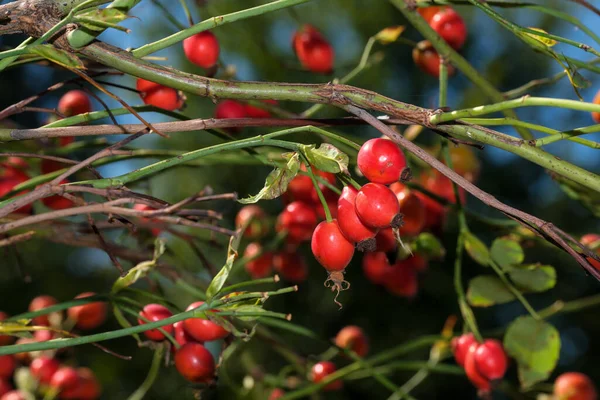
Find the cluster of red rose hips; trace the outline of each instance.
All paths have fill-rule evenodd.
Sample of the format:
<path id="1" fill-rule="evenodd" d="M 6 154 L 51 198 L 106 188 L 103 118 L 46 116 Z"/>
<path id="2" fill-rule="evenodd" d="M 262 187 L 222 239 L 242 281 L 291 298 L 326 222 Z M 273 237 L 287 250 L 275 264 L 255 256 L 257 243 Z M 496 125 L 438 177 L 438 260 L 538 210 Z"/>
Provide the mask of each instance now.
<path id="1" fill-rule="evenodd" d="M 65 364 L 63 359 L 64 353 L 59 350 L 15 354 L 0 356 L 0 400 L 27 400 L 32 398 L 34 392 L 50 397 L 55 396 L 60 399 L 94 400 L 100 397 L 101 387 L 93 372 L 88 368 L 71 366 L 71 362 Z M 106 304 L 101 302 L 94 302 L 68 308 L 66 321 L 61 311 L 33 318 L 32 325 L 39 329 L 33 331 L 33 337 L 27 337 L 18 339 L 15 344 L 22 344 L 47 341 L 60 336 L 67 328 L 72 326 L 79 330 L 91 330 L 100 326 L 106 318 L 107 310 Z M 37 311 L 59 303 L 52 296 L 42 295 L 33 299 L 29 306 L 29 312 Z M 3 335 L 0 339 L 0 345 L 10 345 L 14 340 L 13 336 Z M 93 296 L 93 292 L 79 294 L 76 298 L 82 298 Z M 0 321 L 9 318 L 6 313 L 0 311 Z M 13 389 L 13 380 L 18 389 Z"/>
<path id="2" fill-rule="evenodd" d="M 596 234 L 587 234 L 582 236 L 580 240 L 581 244 L 589 247 L 593 250 L 595 250 L 596 254 L 600 255 L 600 235 Z M 590 257 L 586 257 L 587 261 L 596 269 L 600 270 L 600 262 Z"/>
<path id="3" fill-rule="evenodd" d="M 455 10 L 448 6 L 431 6 L 433 7 L 419 8 L 418 11 L 432 29 L 438 33 L 450 46 L 456 50 L 461 49 L 467 37 L 467 30 L 465 22 L 462 18 Z M 439 74 L 440 56 L 429 41 L 425 40 L 418 43 L 413 50 L 413 60 L 417 66 L 430 75 L 437 77 Z M 455 69 L 452 65 L 448 65 L 448 74 L 449 76 L 455 73 Z"/>

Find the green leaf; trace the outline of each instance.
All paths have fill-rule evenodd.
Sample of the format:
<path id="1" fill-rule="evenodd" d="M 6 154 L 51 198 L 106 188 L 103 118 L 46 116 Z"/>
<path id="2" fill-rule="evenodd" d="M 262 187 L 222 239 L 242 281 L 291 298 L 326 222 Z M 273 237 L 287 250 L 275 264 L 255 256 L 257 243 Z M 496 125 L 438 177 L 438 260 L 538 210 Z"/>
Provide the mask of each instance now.
<path id="1" fill-rule="evenodd" d="M 557 41 L 553 39 L 544 36 L 533 34 L 528 32 L 524 32 L 524 34 L 542 43 L 548 47 L 552 47 L 557 44 Z M 533 27 L 529 27 L 530 30 L 532 30 L 543 33 L 544 34 L 549 34 L 545 30 L 538 28 Z"/>
<path id="2" fill-rule="evenodd" d="M 504 338 L 504 346 L 509 355 L 513 357 L 517 362 L 518 368 L 519 379 L 523 388 L 527 388 L 537 383 L 545 380 L 549 377 L 556 366 L 558 360 L 560 348 L 560 339 L 558 331 L 551 325 L 544 321 L 537 320 L 530 316 L 523 316 L 514 320 L 508 328 Z"/>
<path id="3" fill-rule="evenodd" d="M 489 251 L 487 247 L 481 240 L 468 231 L 465 235 L 465 240 L 464 244 L 466 250 L 473 260 L 480 264 L 484 266 L 488 266 L 491 260 Z"/>
<path id="4" fill-rule="evenodd" d="M 83 69 L 85 68 L 82 62 L 75 54 L 59 49 L 58 49 L 51 45 L 32 45 L 27 47 L 28 51 L 33 54 L 35 54 L 67 68 L 78 69 Z"/>
<path id="5" fill-rule="evenodd" d="M 479 307 L 488 307 L 497 304 L 503 304 L 515 300 L 515 296 L 510 292 L 506 286 L 498 277 L 489 275 L 474 277 L 470 282 L 467 294 L 467 299 L 472 306 Z"/>
<path id="6" fill-rule="evenodd" d="M 23 320 L 3 322 L 0 322 L 0 335 L 6 335 L 13 336 L 21 338 L 29 338 L 33 337 L 31 331 L 31 327 L 28 326 L 30 320 L 24 319 Z"/>
<path id="7" fill-rule="evenodd" d="M 412 247 L 414 251 L 425 256 L 429 258 L 440 259 L 445 256 L 445 250 L 440 240 L 430 233 L 426 232 L 420 234 L 413 243 L 411 247 Z"/>
<path id="8" fill-rule="evenodd" d="M 406 27 L 404 26 L 392 26 L 383 29 L 377 33 L 374 37 L 378 42 L 384 45 L 390 44 L 396 41 L 401 34 L 405 31 Z"/>
<path id="9" fill-rule="evenodd" d="M 289 183 L 297 174 L 300 168 L 300 162 L 298 153 L 294 153 L 285 166 L 280 168 L 277 168 L 270 173 L 266 179 L 265 185 L 258 194 L 237 201 L 243 204 L 250 204 L 258 202 L 260 200 L 265 200 L 274 199 L 282 195 L 287 189 Z"/>
<path id="10" fill-rule="evenodd" d="M 510 239 L 500 238 L 493 241 L 491 248 L 491 258 L 501 267 L 506 270 L 513 266 L 521 264 L 524 260 L 524 253 L 519 243 Z"/>
<path id="11" fill-rule="evenodd" d="M 334 146 L 328 143 L 323 143 L 317 148 L 313 145 L 300 145 L 299 147 L 309 162 L 309 164 L 322 171 L 332 173 L 343 173 L 347 175 L 349 174 L 348 170 L 349 158 L 347 155 Z"/>
<path id="12" fill-rule="evenodd" d="M 511 269 L 508 273 L 510 279 L 514 282 L 516 286 L 523 290 L 531 292 L 543 292 L 554 287 L 556 283 L 556 272 L 553 266 L 545 265 L 540 265 L 534 264 L 532 265 L 527 265 L 521 266 Z"/>
<path id="13" fill-rule="evenodd" d="M 241 232 L 244 232 L 245 228 L 246 227 L 242 227 L 235 236 L 231 236 L 228 249 L 228 253 L 227 258 L 225 264 L 213 279 L 210 284 L 206 292 L 206 294 L 209 300 L 219 293 L 226 281 L 233 267 L 233 264 L 238 255 L 237 250 L 242 236 Z"/>
<path id="14" fill-rule="evenodd" d="M 259 305 L 241 305 L 231 309 L 237 312 L 241 312 L 254 313 L 260 314 L 265 312 L 265 310 Z M 257 315 L 258 316 L 236 316 L 236 319 L 237 318 L 244 321 L 253 321 L 261 317 Z M 222 311 L 228 310 L 224 308 Z"/>
<path id="15" fill-rule="evenodd" d="M 155 242 L 155 248 L 153 256 L 153 260 L 143 262 L 130 269 L 125 275 L 118 278 L 113 285 L 111 292 L 111 294 L 116 294 L 121 290 L 132 285 L 140 279 L 144 277 L 153 270 L 159 258 L 161 257 L 165 250 L 165 244 L 164 239 L 157 238 Z"/>
<path id="16" fill-rule="evenodd" d="M 128 328 L 132 327 L 132 325 L 126 318 L 121 311 L 116 305 L 114 308 L 113 306 L 113 314 L 115 318 L 121 327 L 125 329 Z M 142 343 L 142 339 L 141 341 L 139 334 L 136 333 L 132 334 L 132 335 L 139 345 L 143 344 Z"/>
<path id="17" fill-rule="evenodd" d="M 106 8 L 102 9 L 93 9 L 79 14 L 75 17 L 75 21 L 79 23 L 84 28 L 93 31 L 103 31 L 109 25 L 114 25 L 119 23 L 128 18 L 127 13 L 124 12 L 116 8 Z"/>

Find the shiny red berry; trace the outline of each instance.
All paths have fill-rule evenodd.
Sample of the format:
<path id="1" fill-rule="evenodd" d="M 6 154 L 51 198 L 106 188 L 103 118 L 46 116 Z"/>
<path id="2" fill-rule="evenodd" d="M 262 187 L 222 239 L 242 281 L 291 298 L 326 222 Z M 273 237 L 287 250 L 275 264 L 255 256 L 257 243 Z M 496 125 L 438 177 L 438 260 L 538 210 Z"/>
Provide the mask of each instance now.
<path id="1" fill-rule="evenodd" d="M 334 56 L 334 51 L 332 47 L 317 29 L 310 25 L 305 25 L 293 36 L 293 46 L 295 51 L 302 66 L 312 72 L 319 73 L 331 73 L 333 68 Z"/>
<path id="2" fill-rule="evenodd" d="M 235 223 L 237 229 L 239 229 L 243 226 L 249 223 L 246 229 L 243 233 L 244 237 L 251 239 L 256 239 L 262 237 L 268 230 L 268 225 L 266 221 L 266 215 L 263 209 L 257 205 L 248 205 L 241 208 L 236 216 Z"/>
<path id="3" fill-rule="evenodd" d="M 256 242 L 251 242 L 245 249 L 244 254 L 244 258 L 250 259 L 252 260 L 246 262 L 245 268 L 249 275 L 254 279 L 258 279 L 266 277 L 271 274 L 273 265 L 273 253 L 268 251 L 264 252 L 260 243 Z"/>
<path id="4" fill-rule="evenodd" d="M 68 316 L 77 323 L 74 325 L 81 330 L 90 330 L 95 329 L 102 325 L 106 319 L 107 315 L 107 305 L 103 302 L 94 302 L 86 304 L 72 307 L 68 309 Z M 94 295 L 97 293 L 87 292 L 74 297 L 77 299 L 89 297 Z"/>
<path id="5" fill-rule="evenodd" d="M 349 349 L 355 352 L 358 356 L 362 357 L 366 356 L 369 350 L 369 344 L 368 339 L 366 335 L 363 330 L 359 327 L 354 325 L 350 325 L 341 329 L 338 333 L 335 339 L 335 343 L 338 347 L 345 348 Z"/>
<path id="6" fill-rule="evenodd" d="M 183 321 L 179 321 L 179 322 L 174 323 L 173 327 L 174 329 L 174 335 L 173 333 L 174 338 L 180 346 L 182 346 L 187 343 L 190 342 L 199 342 L 196 340 L 190 335 L 186 332 L 184 326 Z M 172 347 L 172 350 L 175 351 L 175 347 Z"/>
<path id="7" fill-rule="evenodd" d="M 391 267 L 386 253 L 377 251 L 375 252 L 370 252 L 365 254 L 363 258 L 362 263 L 363 271 L 368 280 L 375 284 L 383 284 L 387 276 L 387 272 Z"/>
<path id="8" fill-rule="evenodd" d="M 467 30 L 465 22 L 459 14 L 451 8 L 448 7 L 441 10 L 433 16 L 429 22 L 430 26 L 452 47 L 456 50 L 462 48 L 467 36 Z"/>
<path id="9" fill-rule="evenodd" d="M 453 339 L 451 344 L 453 353 L 456 361 L 459 366 L 464 366 L 466 355 L 469 349 L 472 345 L 477 343 L 475 338 L 472 333 L 467 333 Z"/>
<path id="10" fill-rule="evenodd" d="M 308 267 L 302 255 L 297 252 L 284 251 L 276 253 L 273 257 L 273 266 L 276 272 L 284 279 L 291 282 L 298 283 L 305 281 L 308 274 Z"/>
<path id="11" fill-rule="evenodd" d="M 447 7 L 443 6 L 430 6 L 428 7 L 421 7 L 417 9 L 418 13 L 422 16 L 425 21 L 429 23 L 435 14 L 436 14 L 441 10 Z"/>
<path id="12" fill-rule="evenodd" d="M 308 203 L 314 202 L 313 197 L 313 192 L 315 192 L 314 186 L 312 180 L 308 175 L 302 174 L 298 174 L 292 179 L 288 185 L 287 189 L 284 196 L 288 201 L 302 201 Z M 303 163 L 300 169 L 302 171 L 307 171 L 306 167 Z"/>
<path id="13" fill-rule="evenodd" d="M 166 307 L 159 304 L 148 304 L 140 311 L 139 315 L 145 319 L 138 318 L 138 323 L 141 325 L 151 322 L 156 322 L 170 317 L 174 314 Z M 157 329 L 153 329 L 142 332 L 148 339 L 154 341 L 161 341 L 166 339 L 165 335 Z M 166 333 L 173 335 L 173 325 L 166 325 L 161 327 Z"/>
<path id="14" fill-rule="evenodd" d="M 278 232 L 287 231 L 286 241 L 296 244 L 310 239 L 313 231 L 317 224 L 317 217 L 314 206 L 308 204 L 300 201 L 294 201 L 286 206 L 284 210 L 279 216 L 277 222 L 276 229 Z"/>
<path id="15" fill-rule="evenodd" d="M 52 378 L 56 372 L 60 367 L 60 363 L 55 359 L 44 356 L 41 356 L 34 359 L 31 363 L 29 367 L 30 373 L 41 383 L 45 384 L 49 384 Z"/>
<path id="16" fill-rule="evenodd" d="M 69 199 L 59 195 L 53 195 L 55 196 L 46 197 L 42 199 L 42 203 L 47 207 L 54 210 L 61 210 L 71 208 L 75 206 L 75 203 Z M 60 182 L 61 185 L 69 183 L 66 179 Z"/>
<path id="17" fill-rule="evenodd" d="M 61 367 L 53 374 L 48 385 L 60 392 L 59 396 L 60 398 L 69 397 L 72 392 L 76 389 L 79 383 L 79 377 L 75 369 L 71 367 Z"/>
<path id="18" fill-rule="evenodd" d="M 58 112 L 68 117 L 90 112 L 92 109 L 91 102 L 88 96 L 84 91 L 78 90 L 71 90 L 63 95 L 59 101 L 57 108 Z"/>
<path id="19" fill-rule="evenodd" d="M 234 100 L 223 100 L 216 105 L 215 112 L 215 118 L 220 119 L 245 118 L 247 118 L 246 110 L 244 105 Z M 239 128 L 227 128 L 231 131 L 241 131 L 242 128 L 238 127 Z"/>
<path id="20" fill-rule="evenodd" d="M 488 339 L 478 346 L 474 355 L 476 367 L 481 375 L 491 381 L 502 379 L 506 372 L 508 365 L 508 359 L 501 342 L 494 339 Z"/>
<path id="21" fill-rule="evenodd" d="M 0 379 L 9 379 L 11 378 L 16 367 L 16 361 L 13 355 L 0 355 Z"/>
<path id="22" fill-rule="evenodd" d="M 392 228 L 384 228 L 379 231 L 375 238 L 376 240 L 376 252 L 382 252 L 386 253 L 391 252 L 396 250 L 398 242 Z"/>
<path id="23" fill-rule="evenodd" d="M 378 229 L 366 226 L 361 220 L 356 212 L 355 203 L 358 192 L 356 189 L 350 186 L 345 186 L 338 200 L 337 209 L 337 218 L 340 229 L 346 238 L 351 242 L 357 244 L 357 248 L 361 251 L 371 251 L 375 250 L 376 243 L 375 239 Z"/>
<path id="24" fill-rule="evenodd" d="M 30 399 L 30 397 L 26 397 L 25 393 L 19 390 L 13 390 L 6 392 L 0 399 L 1 400 L 26 400 Z"/>
<path id="25" fill-rule="evenodd" d="M 381 138 L 371 139 L 364 143 L 359 151 L 357 158 L 357 164 L 361 172 L 369 181 L 387 185 L 399 181 L 401 176 L 407 165 L 405 156 L 397 144 L 389 140 Z"/>
<path id="26" fill-rule="evenodd" d="M 211 341 L 224 338 L 224 337 L 228 336 L 229 332 L 219 325 L 205 318 L 190 318 L 185 320 L 184 321 L 184 328 L 187 333 L 196 340 L 202 342 Z M 192 310 L 201 306 L 204 302 L 200 301 L 191 304 L 187 307 L 186 311 Z"/>
<path id="27" fill-rule="evenodd" d="M 95 400 L 99 398 L 101 394 L 101 387 L 94 373 L 88 368 L 77 368 L 77 372 L 79 379 L 77 386 L 68 393 L 62 393 L 64 394 L 60 397 L 64 399 L 81 400 Z"/>
<path id="28" fill-rule="evenodd" d="M 553 392 L 557 400 L 597 400 L 597 391 L 593 381 L 585 374 L 577 372 L 569 372 L 561 374 L 556 380 L 555 379 Z"/>
<path id="29" fill-rule="evenodd" d="M 387 269 L 383 281 L 384 287 L 392 294 L 399 297 L 412 298 L 417 294 L 418 288 L 418 280 L 417 271 L 415 270 L 409 265 L 400 260 Z"/>
<path id="30" fill-rule="evenodd" d="M 343 271 L 352 259 L 354 252 L 354 247 L 352 243 L 345 238 L 340 229 L 337 220 L 332 220 L 331 222 L 323 221 L 315 228 L 311 241 L 311 247 L 313 254 L 319 263 L 328 271 Z"/>
<path id="31" fill-rule="evenodd" d="M 380 229 L 390 227 L 398 227 L 402 222 L 402 216 L 400 213 L 400 207 L 397 199 L 395 195 L 387 186 L 376 183 L 368 183 L 362 187 L 356 196 L 355 205 L 356 212 L 362 222 L 367 226 Z"/>
<path id="32" fill-rule="evenodd" d="M 399 230 L 400 236 L 416 236 L 423 231 L 426 221 L 426 211 L 425 206 L 420 198 L 411 190 L 400 182 L 390 185 L 390 189 L 394 192 L 398 200 L 400 207 L 400 212 L 403 216 L 403 223 Z"/>
<path id="33" fill-rule="evenodd" d="M 183 46 L 184 52 L 189 61 L 203 68 L 207 69 L 213 67 L 217 62 L 219 57 L 220 49 L 218 41 L 215 35 L 209 31 L 204 31 L 187 38 L 183 42 Z"/>
<path id="34" fill-rule="evenodd" d="M 582 236 L 580 240 L 581 244 L 585 245 L 586 246 L 591 246 L 596 244 L 597 242 L 600 246 L 600 235 L 594 234 L 587 234 L 583 236 Z M 594 267 L 599 270 L 600 270 L 600 261 L 598 261 L 590 257 L 586 257 L 587 261 Z M 595 252 L 600 255 L 600 247 L 596 248 Z"/>
<path id="35" fill-rule="evenodd" d="M 416 47 L 413 50 L 412 55 L 414 63 L 422 70 L 428 74 L 435 77 L 439 77 L 440 57 L 438 53 L 431 44 L 430 42 L 425 40 L 418 43 Z M 449 63 L 447 66 L 448 77 L 455 73 L 455 68 Z"/>
<path id="36" fill-rule="evenodd" d="M 181 108 L 184 103 L 184 99 L 177 90 L 156 83 L 141 79 L 138 79 L 136 85 L 137 90 L 139 91 L 140 96 L 145 104 L 152 105 L 156 107 L 168 110 L 176 110 Z"/>
<path id="37" fill-rule="evenodd" d="M 245 110 L 248 117 L 253 118 L 270 118 L 271 116 L 270 112 L 268 110 L 254 106 L 249 104 L 245 104 Z M 279 103 L 275 100 L 262 100 L 264 103 L 272 105 L 276 105 Z"/>
<path id="38" fill-rule="evenodd" d="M 329 375 L 333 374 L 337 370 L 336 365 L 329 361 L 322 361 L 313 365 L 311 369 L 310 377 L 311 381 L 315 383 L 319 383 Z M 322 389 L 325 391 L 330 391 L 339 390 L 342 388 L 343 384 L 341 380 L 335 380 L 327 385 Z"/>
<path id="39" fill-rule="evenodd" d="M 58 302 L 54 297 L 47 295 L 42 295 L 37 297 L 36 297 L 30 302 L 29 306 L 28 311 L 35 312 L 51 306 L 57 304 Z M 50 326 L 49 315 L 42 315 L 32 319 L 33 326 L 34 325 Z"/>
<path id="40" fill-rule="evenodd" d="M 215 372 L 215 365 L 213 357 L 209 351 L 201 344 L 197 343 L 187 343 L 178 350 L 175 355 L 175 365 L 179 373 L 188 381 L 196 383 L 207 383 L 213 380 Z"/>
<path id="41" fill-rule="evenodd" d="M 276 388 L 272 390 L 268 398 L 268 400 L 278 400 L 285 395 L 285 393 L 282 389 L 278 388 Z"/>
<path id="42" fill-rule="evenodd" d="M 464 366 L 467 377 L 471 382 L 474 386 L 484 393 L 488 393 L 491 389 L 491 385 L 490 380 L 481 374 L 478 369 L 475 355 L 479 345 L 478 343 L 473 343 L 468 349 L 465 358 Z"/>

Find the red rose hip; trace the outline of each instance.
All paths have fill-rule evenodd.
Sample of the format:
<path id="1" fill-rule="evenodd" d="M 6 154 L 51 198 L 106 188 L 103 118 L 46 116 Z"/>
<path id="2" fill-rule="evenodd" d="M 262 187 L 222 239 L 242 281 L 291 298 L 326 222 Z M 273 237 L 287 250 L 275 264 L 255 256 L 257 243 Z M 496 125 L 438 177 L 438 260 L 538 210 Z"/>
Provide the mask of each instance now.
<path id="1" fill-rule="evenodd" d="M 215 35 L 209 31 L 204 31 L 187 38 L 183 42 L 183 46 L 184 52 L 189 61 L 203 68 L 207 69 L 213 67 L 218 61 L 220 51 L 220 47 L 217 39 Z"/>
<path id="2" fill-rule="evenodd" d="M 451 344 L 455 359 L 458 365 L 464 366 L 465 361 L 467 353 L 469 349 L 472 345 L 476 343 L 476 339 L 472 333 L 464 334 L 457 338 L 453 338 Z"/>
<path id="3" fill-rule="evenodd" d="M 31 302 L 28 309 L 31 313 L 32 312 L 38 311 L 56 304 L 59 302 L 53 297 L 48 295 L 42 295 L 34 298 Z M 49 316 L 47 315 L 42 315 L 32 319 L 33 326 L 34 325 L 50 326 Z"/>
<path id="4" fill-rule="evenodd" d="M 362 145 L 357 157 L 357 163 L 359 168 L 362 173 L 369 181 L 387 185 L 399 181 L 407 165 L 405 157 L 398 145 L 390 140 L 379 138 L 369 140 Z"/>
<path id="5" fill-rule="evenodd" d="M 338 347 L 345 348 L 349 349 L 355 352 L 358 356 L 363 357 L 368 353 L 369 349 L 369 345 L 367 337 L 363 330 L 359 327 L 354 325 L 350 325 L 341 329 L 338 333 L 335 339 L 335 343 Z"/>
<path id="6" fill-rule="evenodd" d="M 166 307 L 159 304 L 147 304 L 140 313 L 140 317 L 147 319 L 138 318 L 138 324 L 143 325 L 149 322 L 156 322 L 170 317 L 174 314 Z M 158 329 L 153 329 L 142 332 L 148 339 L 154 341 L 162 341 L 167 337 Z M 161 327 L 167 333 L 173 335 L 173 325 L 166 325 Z"/>
<path id="7" fill-rule="evenodd" d="M 91 330 L 96 328 L 103 324 L 106 319 L 107 313 L 107 305 L 102 302 L 93 302 L 82 305 L 72 307 L 68 309 L 68 316 L 76 322 L 75 326 L 80 329 L 85 330 Z M 90 292 L 86 292 L 75 297 L 75 299 L 85 298 L 88 297 L 93 296 L 97 293 Z"/>
<path id="8" fill-rule="evenodd" d="M 229 332 L 219 325 L 205 318 L 190 318 L 185 320 L 184 321 L 184 330 L 193 338 L 201 342 L 211 341 L 223 338 L 228 336 Z M 191 304 L 187 307 L 186 311 L 192 310 L 201 306 L 204 302 L 200 301 Z"/>
<path id="9" fill-rule="evenodd" d="M 452 47 L 456 50 L 462 48 L 467 36 L 467 30 L 465 22 L 459 14 L 451 8 L 448 7 L 441 10 L 434 15 L 429 22 L 430 26 Z"/>
<path id="10" fill-rule="evenodd" d="M 315 383 L 319 383 L 329 375 L 336 372 L 336 365 L 329 361 L 322 361 L 313 365 L 310 373 L 310 377 L 311 381 Z M 343 384 L 341 380 L 336 380 L 323 387 L 323 391 L 331 391 L 338 390 L 342 388 Z"/>
<path id="11" fill-rule="evenodd" d="M 482 376 L 491 381 L 500 379 L 505 375 L 508 364 L 507 356 L 502 345 L 498 340 L 488 339 L 478 346 L 474 354 L 476 368 Z"/>
<path id="12" fill-rule="evenodd" d="M 68 117 L 90 112 L 92 108 L 91 106 L 91 102 L 88 96 L 84 91 L 78 90 L 71 90 L 63 95 L 59 101 L 57 108 L 58 112 Z"/>
<path id="13" fill-rule="evenodd" d="M 558 400 L 597 400 L 597 390 L 592 380 L 585 374 L 577 372 L 569 372 L 561 374 L 555 381 L 553 393 Z"/>
<path id="14" fill-rule="evenodd" d="M 244 257 L 252 260 L 246 262 L 245 268 L 249 275 L 254 279 L 258 279 L 266 277 L 271 274 L 273 263 L 273 254 L 270 252 L 263 252 L 262 246 L 257 242 L 252 242 L 245 248 Z"/>
<path id="15" fill-rule="evenodd" d="M 361 251 L 371 251 L 375 250 L 376 244 L 375 237 L 379 229 L 367 227 L 360 219 L 356 211 L 355 202 L 358 191 L 354 188 L 350 186 L 345 186 L 338 200 L 337 211 L 337 218 L 340 230 L 349 241 L 357 244 L 357 249 Z"/>
<path id="16" fill-rule="evenodd" d="M 44 384 L 49 384 L 53 376 L 60 367 L 59 362 L 55 359 L 43 356 L 36 358 L 31 362 L 29 367 L 31 374 L 40 382 Z"/>
<path id="17" fill-rule="evenodd" d="M 351 260 L 354 253 L 354 247 L 352 243 L 345 238 L 340 229 L 337 220 L 330 221 L 332 222 L 322 221 L 315 229 L 311 241 L 311 247 L 313 254 L 319 263 L 327 270 L 331 272 L 344 270 Z"/>
<path id="18" fill-rule="evenodd" d="M 314 207 L 306 203 L 298 201 L 294 201 L 286 206 L 283 212 L 279 215 L 276 227 L 277 232 L 287 231 L 287 235 L 286 240 L 291 243 L 297 244 L 310 239 L 313 231 L 317 224 L 317 216 Z"/>
<path id="19" fill-rule="evenodd" d="M 188 381 L 196 383 L 206 383 L 214 379 L 215 367 L 214 359 L 211 354 L 202 344 L 196 343 L 187 343 L 178 350 L 175 355 L 175 365 L 179 373 Z"/>
<path id="20" fill-rule="evenodd" d="M 355 205 L 357 214 L 362 222 L 369 227 L 376 228 L 399 227 L 402 223 L 402 216 L 400 213 L 400 207 L 397 199 L 395 195 L 387 186 L 376 183 L 368 183 L 362 187 L 356 196 Z"/>

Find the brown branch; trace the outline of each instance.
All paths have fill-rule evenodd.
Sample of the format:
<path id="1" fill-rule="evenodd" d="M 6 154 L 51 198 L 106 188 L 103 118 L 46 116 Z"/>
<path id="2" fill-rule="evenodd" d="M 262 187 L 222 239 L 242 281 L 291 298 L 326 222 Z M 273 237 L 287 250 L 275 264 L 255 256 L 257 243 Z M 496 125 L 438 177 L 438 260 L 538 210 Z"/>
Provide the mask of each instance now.
<path id="1" fill-rule="evenodd" d="M 533 228 L 560 248 L 567 252 L 576 259 L 581 266 L 590 274 L 600 281 L 600 271 L 596 270 L 583 256 L 571 248 L 559 234 L 560 230 L 551 223 L 500 202 L 495 197 L 479 188 L 458 174 L 415 144 L 406 139 L 395 131 L 364 110 L 349 104 L 340 107 L 363 119 L 376 129 L 425 162 L 487 205 L 500 211 L 529 228 Z M 593 253 L 580 244 L 579 245 L 587 255 L 595 258 Z M 576 244 L 578 242 L 571 238 Z"/>
<path id="2" fill-rule="evenodd" d="M 29 231 L 24 233 L 15 235 L 7 238 L 5 239 L 0 240 L 0 247 L 10 246 L 17 243 L 31 239 L 36 233 L 35 231 Z"/>

